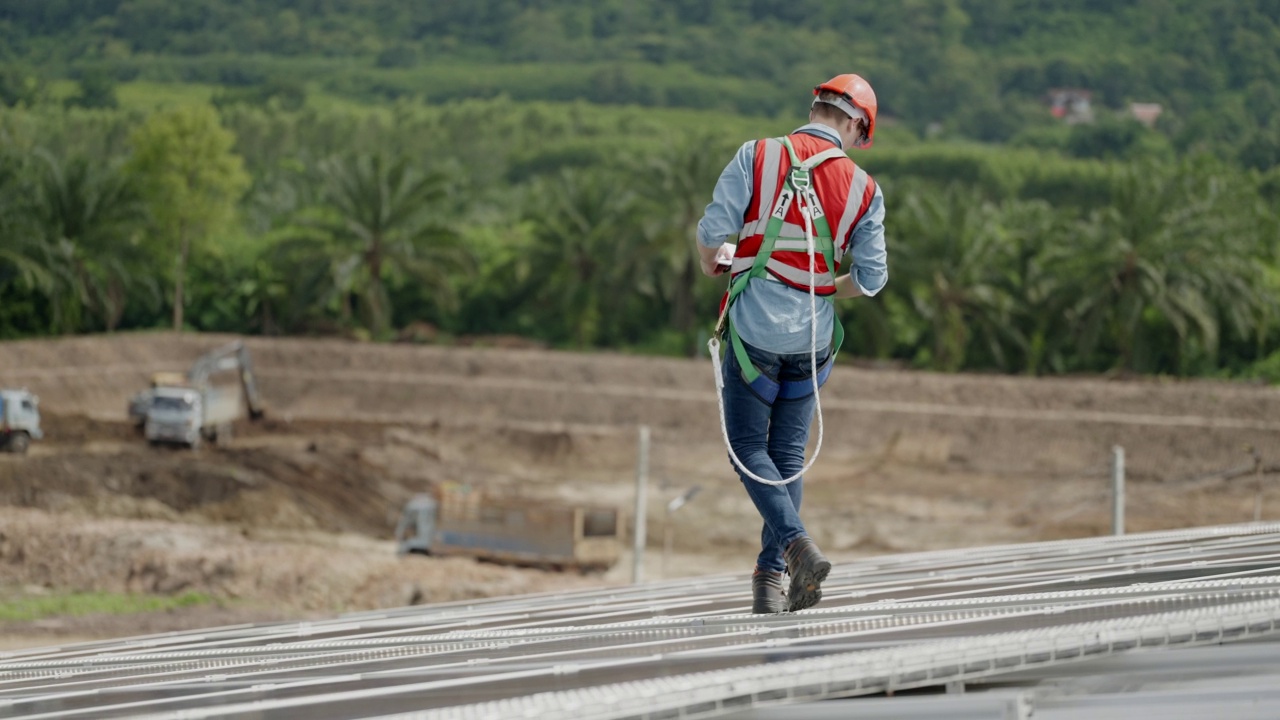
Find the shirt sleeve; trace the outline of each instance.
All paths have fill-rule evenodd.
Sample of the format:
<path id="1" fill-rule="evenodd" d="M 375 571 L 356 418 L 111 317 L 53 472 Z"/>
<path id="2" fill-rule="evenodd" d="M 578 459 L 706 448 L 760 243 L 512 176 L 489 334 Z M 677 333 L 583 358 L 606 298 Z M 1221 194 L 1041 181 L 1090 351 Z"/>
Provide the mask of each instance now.
<path id="1" fill-rule="evenodd" d="M 713 192 L 713 199 L 707 206 L 697 228 L 697 242 L 704 247 L 715 248 L 724 244 L 730 237 L 736 237 L 743 227 L 745 214 L 752 198 L 754 157 L 756 142 L 750 141 L 743 144 L 721 174 Z"/>
<path id="2" fill-rule="evenodd" d="M 851 275 L 853 280 L 864 295 L 873 296 L 883 289 L 888 280 L 887 259 L 883 223 L 885 211 L 881 189 L 878 182 L 874 194 L 866 212 L 853 229 L 850 252 L 852 256 Z"/>

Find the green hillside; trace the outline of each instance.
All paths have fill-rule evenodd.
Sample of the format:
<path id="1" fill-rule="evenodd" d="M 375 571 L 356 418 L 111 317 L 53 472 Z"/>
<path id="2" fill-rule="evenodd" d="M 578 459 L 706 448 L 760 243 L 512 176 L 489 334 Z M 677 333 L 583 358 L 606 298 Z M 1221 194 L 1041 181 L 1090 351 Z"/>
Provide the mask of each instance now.
<path id="1" fill-rule="evenodd" d="M 453 342 L 491 334 L 518 334 L 554 345 L 691 353 L 713 319 L 721 284 L 697 276 L 689 240 L 716 178 L 738 143 L 789 130 L 803 119 L 810 86 L 834 73 L 858 71 L 875 83 L 882 111 L 875 149 L 853 155 L 886 189 L 891 280 L 883 295 L 843 306 L 849 354 L 938 369 L 1043 373 L 1123 371 L 1280 378 L 1280 86 L 1280 0 L 904 0 L 900 2 L 623 0 L 0 0 L 0 338 L 173 325 L 230 332 L 343 335 Z M 1091 99 L 1088 108 L 1060 119 L 1050 105 L 1061 88 Z M 1153 128 L 1134 119 L 1134 102 L 1161 105 Z"/>
<path id="2" fill-rule="evenodd" d="M 240 87 L 296 83 L 366 101 L 413 96 L 435 102 L 503 94 L 513 98 L 726 109 L 755 116 L 795 112 L 795 88 L 839 72 L 855 70 L 870 78 L 880 92 L 883 111 L 920 133 L 936 122 L 944 133 L 1003 142 L 1046 120 L 1043 98 L 1051 87 L 1089 88 L 1102 107 L 1118 110 L 1135 101 L 1162 103 L 1168 110 L 1162 128 L 1181 150 L 1202 143 L 1261 167 L 1275 164 L 1275 138 L 1270 119 L 1280 111 L 1280 3 L 1274 0 L 914 0 L 874 3 L 837 0 L 646 0 L 434 0 L 430 2 L 337 0 L 9 0 L 0 5 L 0 44 L 7 59 L 54 77 L 107 68 L 118 80 L 181 81 Z"/>

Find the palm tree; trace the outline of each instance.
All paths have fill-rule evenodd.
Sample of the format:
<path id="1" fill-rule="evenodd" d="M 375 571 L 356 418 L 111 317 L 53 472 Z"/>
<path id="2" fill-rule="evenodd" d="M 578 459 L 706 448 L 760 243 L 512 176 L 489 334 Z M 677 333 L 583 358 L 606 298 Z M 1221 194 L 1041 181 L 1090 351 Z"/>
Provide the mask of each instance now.
<path id="1" fill-rule="evenodd" d="M 43 243 L 21 231 L 15 232 L 9 227 L 0 226 L 0 234 L 8 238 L 7 246 L 0 247 L 0 288 L 11 282 L 15 282 L 29 291 L 35 291 L 47 297 L 52 295 L 56 286 L 56 274 L 48 268 L 53 263 Z"/>
<path id="2" fill-rule="evenodd" d="M 40 187 L 35 178 L 39 171 L 31 155 L 7 152 L 0 156 L 0 236 L 4 241 L 0 246 L 0 291 L 6 295 L 6 302 L 12 302 L 13 298 L 33 294 L 44 299 L 43 312 L 34 313 L 30 327 L 40 327 L 44 331 L 61 332 L 78 329 L 80 296 L 66 262 L 66 243 L 50 239 L 41 222 Z"/>
<path id="3" fill-rule="evenodd" d="M 29 171 L 25 158 L 9 152 L 0 154 L 0 238 L 5 239 L 0 245 L 0 282 L 18 281 L 28 290 L 46 293 L 52 289 L 53 274 L 48 268 L 48 259 L 44 245 L 33 220 L 34 213 L 31 207 L 32 190 L 29 186 Z"/>
<path id="4" fill-rule="evenodd" d="M 1051 260 L 1079 282 L 1070 310 L 1086 353 L 1104 339 L 1110 341 L 1118 353 L 1113 367 L 1122 370 L 1154 369 L 1159 346 L 1153 342 L 1152 327 L 1170 327 L 1179 342 L 1178 353 L 1183 356 L 1193 344 L 1212 357 L 1217 351 L 1224 317 L 1237 332 L 1249 332 L 1267 301 L 1256 233 L 1238 223 L 1234 197 L 1224 181 L 1204 168 L 1184 163 L 1170 168 L 1147 164 L 1117 170 L 1113 206 L 1092 215 L 1071 247 L 1062 249 Z"/>
<path id="5" fill-rule="evenodd" d="M 381 151 L 330 158 L 319 165 L 325 182 L 324 206 L 300 217 L 300 228 L 325 242 L 336 296 L 342 299 L 342 307 L 349 313 L 348 297 L 359 296 L 367 327 L 376 338 L 387 336 L 392 312 L 384 283 L 396 272 L 411 276 L 426 284 L 442 303 L 453 297 L 451 275 L 469 266 L 469 258 L 458 234 L 444 223 L 444 203 L 450 199 L 445 175 L 438 172 L 422 172 L 412 167 L 407 158 L 393 158 Z"/>
<path id="6" fill-rule="evenodd" d="M 1050 258 L 1061 248 L 1067 247 L 1072 225 L 1069 217 L 1043 201 L 1014 201 L 1006 201 L 1000 208 L 998 227 L 1000 236 L 994 268 L 994 285 L 1002 296 L 1008 299 L 1008 316 L 1003 335 L 1007 345 L 1008 364 L 1000 369 L 1036 374 L 1046 371 L 1063 372 L 1071 349 L 1071 339 L 1065 320 L 1066 309 L 1072 300 L 1071 290 L 1072 282 Z"/>
<path id="7" fill-rule="evenodd" d="M 731 156 L 732 149 L 726 145 L 721 134 L 690 134 L 666 146 L 663 152 L 643 158 L 638 167 L 639 186 L 647 205 L 646 214 L 652 219 L 647 228 L 655 288 L 670 308 L 669 326 L 694 342 L 691 333 L 698 319 L 695 290 L 700 276 L 695 246 L 696 228 L 722 170 Z"/>
<path id="8" fill-rule="evenodd" d="M 895 244 L 898 288 L 905 288 L 917 313 L 928 323 L 932 346 L 925 356 L 932 368 L 951 371 L 965 367 L 971 342 L 980 341 L 999 366 L 1006 366 L 1005 339 L 1009 329 L 1010 298 L 999 284 L 996 270 L 1001 249 L 997 209 L 972 190 L 954 184 L 941 191 L 919 190 L 899 191 L 896 211 L 888 224 L 901 241 Z"/>
<path id="9" fill-rule="evenodd" d="M 524 270 L 519 275 L 543 309 L 546 322 L 562 328 L 561 339 L 569 339 L 581 347 L 591 346 L 611 335 L 617 340 L 617 328 L 627 314 L 621 311 L 636 294 L 639 260 L 644 256 L 637 197 L 616 175 L 602 170 L 579 171 L 565 170 L 553 178 L 542 181 L 535 192 L 525 217 L 531 223 L 533 239 L 527 256 L 519 261 Z"/>
<path id="10" fill-rule="evenodd" d="M 61 161 L 47 151 L 36 151 L 42 167 L 35 203 L 36 218 L 63 285 L 57 305 L 64 330 L 78 329 L 81 306 L 87 308 L 108 332 L 114 330 L 122 317 L 129 294 L 136 290 L 149 290 L 158 299 L 158 284 L 144 254 L 134 240 L 144 221 L 144 206 L 136 187 L 118 167 L 98 167 L 83 156 Z"/>

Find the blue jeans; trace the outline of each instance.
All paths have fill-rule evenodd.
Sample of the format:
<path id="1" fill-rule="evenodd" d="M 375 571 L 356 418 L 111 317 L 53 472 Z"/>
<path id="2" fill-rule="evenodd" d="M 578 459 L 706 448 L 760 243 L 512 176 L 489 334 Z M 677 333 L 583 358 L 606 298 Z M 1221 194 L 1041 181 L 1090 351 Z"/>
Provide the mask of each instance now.
<path id="1" fill-rule="evenodd" d="M 723 370 L 726 425 L 730 443 L 736 455 L 749 470 L 760 477 L 776 481 L 791 477 L 803 468 L 807 443 L 815 405 L 814 394 L 788 400 L 778 398 L 770 407 L 743 381 L 735 354 L 730 347 L 726 354 Z M 764 522 L 761 537 L 762 549 L 757 561 L 759 570 L 780 572 L 786 569 L 782 553 L 787 544 L 807 533 L 799 517 L 802 495 L 802 477 L 784 486 L 765 485 L 745 475 L 734 466 Z M 747 353 L 761 374 L 779 381 L 810 380 L 812 364 L 810 353 L 776 354 L 746 345 Z M 832 352 L 829 348 L 818 352 L 817 362 L 820 369 Z"/>

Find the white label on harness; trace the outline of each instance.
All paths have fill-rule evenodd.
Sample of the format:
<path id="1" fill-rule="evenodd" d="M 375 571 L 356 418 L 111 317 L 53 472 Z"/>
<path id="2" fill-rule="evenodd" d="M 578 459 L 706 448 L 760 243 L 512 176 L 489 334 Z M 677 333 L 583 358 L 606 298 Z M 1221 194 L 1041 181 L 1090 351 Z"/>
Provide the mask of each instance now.
<path id="1" fill-rule="evenodd" d="M 806 202 L 811 211 L 811 215 L 815 220 L 824 216 L 821 204 L 818 200 L 816 193 L 811 190 L 805 192 Z"/>
<path id="2" fill-rule="evenodd" d="M 791 190 L 787 189 L 780 195 L 772 213 L 772 217 L 779 219 L 784 219 L 794 198 L 794 194 Z"/>

